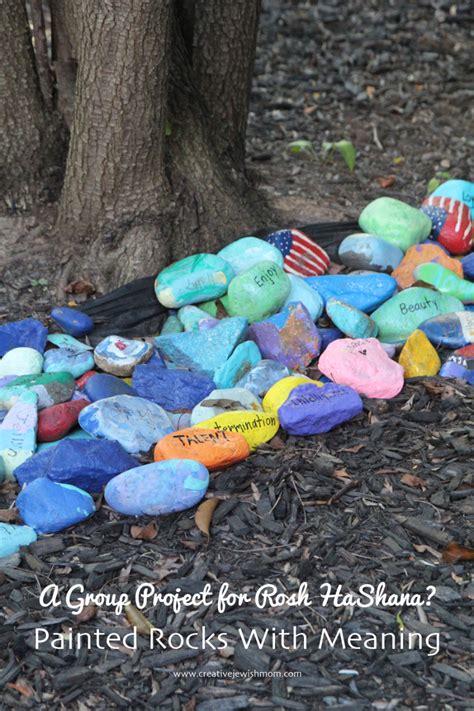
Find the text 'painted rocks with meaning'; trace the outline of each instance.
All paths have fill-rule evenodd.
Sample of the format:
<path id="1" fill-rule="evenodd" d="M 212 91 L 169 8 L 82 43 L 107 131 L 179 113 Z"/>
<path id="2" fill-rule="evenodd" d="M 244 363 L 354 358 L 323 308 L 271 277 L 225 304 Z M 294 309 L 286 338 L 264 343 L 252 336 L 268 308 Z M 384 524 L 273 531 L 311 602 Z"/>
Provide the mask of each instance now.
<path id="1" fill-rule="evenodd" d="M 90 494 L 74 486 L 54 482 L 46 478 L 38 478 L 19 492 L 16 503 L 23 521 L 37 532 L 41 534 L 52 533 L 65 529 L 86 519 L 95 512 L 95 504 Z"/>
<path id="2" fill-rule="evenodd" d="M 248 443 L 251 450 L 255 449 L 260 445 L 268 441 L 274 437 L 278 431 L 279 425 L 278 419 L 275 413 L 240 411 L 232 411 L 223 413 L 198 424 L 197 428 L 214 429 L 241 433 Z"/>
<path id="3" fill-rule="evenodd" d="M 297 386 L 278 410 L 278 415 L 282 428 L 291 435 L 313 435 L 328 432 L 338 425 L 362 413 L 363 405 L 361 398 L 352 388 L 332 383 L 326 384 L 320 387 L 310 383 Z"/>
<path id="4" fill-rule="evenodd" d="M 437 374 L 441 366 L 441 362 L 438 354 L 424 333 L 417 329 L 408 338 L 399 356 L 399 363 L 403 366 L 406 378 L 429 376 L 433 376 Z"/>
<path id="5" fill-rule="evenodd" d="M 246 439 L 239 433 L 211 429 L 207 430 L 190 427 L 167 435 L 157 444 L 154 450 L 154 460 L 159 461 L 167 459 L 190 459 L 200 462 L 210 471 L 223 468 L 243 460 L 249 455 L 250 449 Z"/>
<path id="6" fill-rule="evenodd" d="M 474 343 L 474 313 L 458 311 L 434 317 L 422 323 L 420 328 L 427 336 L 432 344 L 436 347 L 443 346 L 454 349 L 463 347 Z"/>
<path id="7" fill-rule="evenodd" d="M 432 262 L 442 265 L 460 277 L 464 276 L 461 262 L 447 255 L 439 245 L 435 244 L 423 244 L 413 245 L 406 253 L 401 263 L 394 271 L 391 275 L 396 279 L 398 286 L 402 289 L 406 289 L 412 286 L 416 282 L 415 269 L 421 264 Z"/>
<path id="8" fill-rule="evenodd" d="M 265 318 L 278 311 L 285 301 L 291 289 L 289 278 L 276 263 L 269 261 L 261 261 L 237 275 L 231 282 L 229 286 L 226 303 L 226 308 L 230 316 L 238 316 L 246 318 L 251 323 Z"/>
<path id="9" fill-rule="evenodd" d="M 378 272 L 391 273 L 400 263 L 404 255 L 403 251 L 398 247 L 377 236 L 364 233 L 349 235 L 341 243 L 338 249 L 338 255 L 341 263 L 354 270 L 366 270 Z"/>
<path id="10" fill-rule="evenodd" d="M 100 369 L 110 374 L 122 377 L 126 377 L 131 375 L 135 366 L 146 362 L 153 356 L 153 348 L 151 344 L 142 341 L 129 339 L 111 335 L 103 339 L 96 347 L 94 353 L 94 358 L 95 362 Z"/>
<path id="11" fill-rule="evenodd" d="M 65 307 L 59 307 L 51 310 L 51 318 L 67 333 L 73 336 L 78 337 L 84 336 L 92 331 L 94 327 L 94 323 L 90 316 L 76 309 Z"/>
<path id="12" fill-rule="evenodd" d="M 422 241 L 428 237 L 431 231 L 431 221 L 428 216 L 421 211 L 401 201 L 388 197 L 380 197 L 368 204 L 364 209 L 359 218 L 359 225 L 364 232 L 376 235 L 404 251 L 413 245 Z"/>
<path id="13" fill-rule="evenodd" d="M 233 270 L 230 264 L 217 255 L 203 253 L 192 255 L 172 264 L 159 273 L 155 282 L 155 291 L 159 302 L 164 306 L 170 308 L 176 308 L 217 298 L 225 293 L 234 274 Z"/>
<path id="14" fill-rule="evenodd" d="M 174 411 L 191 409 L 211 392 L 215 387 L 213 380 L 203 374 L 177 369 L 173 370 L 149 364 L 136 367 L 134 371 L 132 381 L 134 389 L 138 395 L 153 402 L 167 410 Z"/>

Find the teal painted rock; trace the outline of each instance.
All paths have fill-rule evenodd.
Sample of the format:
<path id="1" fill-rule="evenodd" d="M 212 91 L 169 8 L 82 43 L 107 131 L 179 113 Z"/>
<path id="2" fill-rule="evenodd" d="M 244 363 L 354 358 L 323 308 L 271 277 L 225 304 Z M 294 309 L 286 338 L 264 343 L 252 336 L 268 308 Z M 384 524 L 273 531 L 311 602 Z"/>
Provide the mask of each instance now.
<path id="1" fill-rule="evenodd" d="M 364 232 L 377 235 L 393 245 L 405 251 L 410 247 L 426 239 L 430 234 L 432 227 L 431 221 L 425 213 L 398 200 L 387 197 L 380 197 L 368 204 L 362 212 L 359 218 L 359 225 Z"/>
<path id="2" fill-rule="evenodd" d="M 73 336 L 68 334 L 62 333 L 56 333 L 48 335 L 47 341 L 52 344 L 58 347 L 65 347 L 78 352 L 87 351 L 93 350 L 93 347 L 80 341 Z"/>
<path id="3" fill-rule="evenodd" d="M 13 554 L 17 552 L 21 546 L 26 546 L 36 541 L 37 539 L 37 535 L 33 528 L 28 526 L 12 525 L 4 523 L 0 523 L 0 558 L 2 558 Z"/>
<path id="4" fill-rule="evenodd" d="M 184 327 L 177 315 L 170 314 L 164 323 L 159 335 L 167 335 L 171 334 L 180 333 L 184 331 Z"/>
<path id="5" fill-rule="evenodd" d="M 403 258 L 404 253 L 399 247 L 392 244 L 381 238 L 370 234 L 362 233 L 348 236 L 341 243 L 338 250 L 338 255 L 341 263 L 353 270 L 365 270 L 379 272 L 390 273 L 399 265 Z"/>
<path id="6" fill-rule="evenodd" d="M 237 346 L 232 354 L 229 358 L 215 373 L 213 379 L 218 388 L 232 388 L 238 380 L 242 378 L 255 365 L 263 358 L 257 345 L 252 341 L 245 341 Z"/>
<path id="7" fill-rule="evenodd" d="M 178 314 L 177 314 L 180 321 L 183 326 L 185 331 L 200 330 L 203 324 L 212 325 L 217 325 L 218 320 L 213 318 L 205 311 L 193 305 L 188 305 L 179 309 Z"/>
<path id="8" fill-rule="evenodd" d="M 244 388 L 239 387 L 218 389 L 212 391 L 208 396 L 194 407 L 191 414 L 191 426 L 205 421 L 225 412 L 246 410 L 258 412 L 263 411 L 262 405 L 260 399 L 250 391 Z"/>
<path id="9" fill-rule="evenodd" d="M 215 300 L 211 300 L 206 302 L 200 303 L 200 308 L 205 311 L 208 315 L 214 318 L 217 318 L 218 312 L 217 302 Z"/>
<path id="10" fill-rule="evenodd" d="M 470 303 L 474 302 L 474 283 L 460 278 L 450 270 L 438 264 L 432 263 L 426 263 L 415 268 L 414 273 L 416 279 L 430 285 L 434 286 L 438 291 L 455 297 L 464 303 Z"/>
<path id="11" fill-rule="evenodd" d="M 106 373 L 120 377 L 130 377 L 134 368 L 138 365 L 148 362 L 152 356 L 154 350 L 152 345 L 143 341 L 129 339 L 113 335 L 109 335 L 102 340 L 96 347 L 94 351 L 94 359 L 97 366 Z"/>
<path id="12" fill-rule="evenodd" d="M 8 413 L 0 425 L 0 456 L 7 479 L 13 479 L 15 469 L 33 455 L 36 449 L 36 435 L 38 419 L 37 408 L 37 395 L 33 392 L 22 391 L 10 401 L 0 400 L 0 409 L 8 409 Z"/>
<path id="13" fill-rule="evenodd" d="M 202 253 L 203 254 L 192 255 L 174 263 L 158 274 L 155 281 L 155 290 L 159 303 L 168 308 L 177 308 L 190 304 L 211 300 L 224 295 L 234 274 L 232 267 L 225 261 L 217 255 Z"/>
<path id="14" fill-rule="evenodd" d="M 72 373 L 64 372 L 46 373 L 41 373 L 37 375 L 27 375 L 16 378 L 9 385 L 9 387 L 19 388 L 37 393 L 38 399 L 38 409 L 41 409 L 70 400 L 74 392 L 75 386 L 75 381 Z M 0 400 L 2 396 L 3 387 L 0 391 Z"/>
<path id="15" fill-rule="evenodd" d="M 229 286 L 226 303 L 226 309 L 230 316 L 240 316 L 246 318 L 250 322 L 262 320 L 275 313 L 282 307 L 290 292 L 291 284 L 287 274 L 275 262 L 267 261 L 258 262 L 248 269 L 239 273 L 231 282 Z"/>
<path id="16" fill-rule="evenodd" d="M 286 307 L 291 303 L 300 302 L 305 306 L 312 320 L 315 321 L 320 317 L 324 309 L 324 302 L 320 295 L 302 278 L 292 274 L 288 274 L 291 287 L 290 292 L 283 306 Z"/>
<path id="17" fill-rule="evenodd" d="M 175 365 L 191 369 L 212 377 L 215 373 L 229 357 L 234 349 L 243 339 L 247 330 L 247 321 L 243 318 L 227 318 L 221 320 L 218 325 L 207 331 L 192 331 L 179 334 L 160 336 L 155 339 L 156 346 L 163 357 Z"/>
<path id="18" fill-rule="evenodd" d="M 470 182 L 465 180 L 448 180 L 437 188 L 431 195 L 433 197 L 446 197 L 460 201 L 468 205 L 470 209 L 473 220 L 474 218 L 474 182 Z"/>
<path id="19" fill-rule="evenodd" d="M 415 330 L 425 321 L 436 316 L 458 311 L 463 311 L 464 307 L 462 303 L 454 297 L 436 292 L 430 289 L 419 287 L 411 287 L 393 297 L 372 314 L 372 318 L 379 327 L 378 338 L 383 342 L 400 344 L 404 343 L 411 333 Z"/>
<path id="20" fill-rule="evenodd" d="M 243 237 L 228 245 L 218 252 L 218 256 L 228 262 L 232 267 L 236 275 L 241 272 L 248 269 L 259 262 L 266 261 L 275 262 L 279 267 L 283 268 L 283 256 L 280 250 L 264 240 L 252 236 L 248 237 Z"/>
<path id="21" fill-rule="evenodd" d="M 393 295 L 397 287 L 395 279 L 386 274 L 370 274 L 354 276 L 350 275 L 336 275 L 309 277 L 304 280 L 319 293 L 325 302 L 332 297 L 338 298 L 348 304 L 357 308 L 366 313 L 370 313 Z"/>
<path id="22" fill-rule="evenodd" d="M 79 352 L 65 347 L 61 347 L 56 349 L 52 349 L 45 352 L 43 369 L 45 373 L 69 372 L 74 378 L 78 378 L 86 372 L 94 368 L 94 357 L 90 351 L 83 351 Z"/>
<path id="23" fill-rule="evenodd" d="M 27 347 L 19 347 L 8 351 L 0 361 L 0 377 L 11 375 L 17 376 L 35 374 L 41 373 L 43 366 L 43 356 L 35 349 Z"/>
<path id="24" fill-rule="evenodd" d="M 329 317 L 335 326 L 347 336 L 351 338 L 363 339 L 377 336 L 378 328 L 376 323 L 368 316 L 364 312 L 337 299 L 331 297 L 326 304 L 326 312 Z"/>

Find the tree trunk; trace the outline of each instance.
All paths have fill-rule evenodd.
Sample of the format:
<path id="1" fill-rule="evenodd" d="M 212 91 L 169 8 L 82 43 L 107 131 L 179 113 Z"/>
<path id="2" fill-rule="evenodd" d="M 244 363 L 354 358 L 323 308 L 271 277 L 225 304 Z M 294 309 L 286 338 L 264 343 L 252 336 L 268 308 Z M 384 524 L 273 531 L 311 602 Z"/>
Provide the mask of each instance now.
<path id="1" fill-rule="evenodd" d="M 56 82 L 55 100 L 56 106 L 63 118 L 67 128 L 71 130 L 73 118 L 75 87 L 77 68 L 77 56 L 74 49 L 73 37 L 74 31 L 79 29 L 79 14 L 72 0 L 49 0 L 51 16 L 52 50 L 52 59 Z"/>

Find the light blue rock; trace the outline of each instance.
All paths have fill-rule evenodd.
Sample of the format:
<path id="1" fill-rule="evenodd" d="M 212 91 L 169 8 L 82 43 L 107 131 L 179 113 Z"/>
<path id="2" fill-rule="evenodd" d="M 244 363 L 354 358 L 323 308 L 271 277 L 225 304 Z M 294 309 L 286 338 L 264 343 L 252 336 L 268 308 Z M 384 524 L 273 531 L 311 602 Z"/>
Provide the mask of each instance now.
<path id="1" fill-rule="evenodd" d="M 176 315 L 172 314 L 168 316 L 162 328 L 160 334 L 161 336 L 172 334 L 179 333 L 183 332 L 184 328 L 183 324 Z"/>
<path id="2" fill-rule="evenodd" d="M 89 351 L 93 350 L 92 346 L 83 343 L 71 335 L 63 333 L 56 333 L 48 335 L 47 341 L 58 347 L 65 347 L 76 352 Z"/>
<path id="3" fill-rule="evenodd" d="M 312 320 L 315 321 L 320 317 L 324 309 L 324 301 L 315 289 L 314 289 L 302 278 L 292 274 L 288 274 L 291 286 L 290 292 L 282 308 L 282 310 L 291 303 L 301 302 L 305 306 Z"/>
<path id="4" fill-rule="evenodd" d="M 247 269 L 257 263 L 266 260 L 275 262 L 283 269 L 283 256 L 280 250 L 264 240 L 251 236 L 247 237 L 243 237 L 228 245 L 218 252 L 218 256 L 227 261 L 232 267 L 236 274 Z"/>
<path id="5" fill-rule="evenodd" d="M 290 370 L 285 366 L 278 362 L 270 359 L 263 359 L 255 366 L 242 378 L 235 384 L 235 388 L 243 388 L 249 390 L 255 395 L 259 397 L 263 397 L 273 384 L 290 374 Z"/>
<path id="6" fill-rule="evenodd" d="M 37 535 L 33 528 L 27 526 L 13 525 L 4 523 L 0 523 L 0 559 L 18 552 L 18 551 L 21 546 L 26 546 L 36 541 L 37 539 Z"/>
<path id="7" fill-rule="evenodd" d="M 398 247 L 389 243 L 381 238 L 367 233 L 352 234 L 345 238 L 341 243 L 338 250 L 338 255 L 341 263 L 353 270 L 366 270 L 377 272 L 391 273 L 400 263 L 404 256 L 404 252 Z"/>
<path id="8" fill-rule="evenodd" d="M 318 292 L 325 302 L 333 296 L 357 308 L 366 313 L 370 313 L 390 298 L 395 292 L 398 284 L 394 278 L 386 274 L 374 274 L 357 276 L 347 275 L 335 275 L 304 278 L 307 283 Z"/>
<path id="9" fill-rule="evenodd" d="M 37 411 L 37 405 L 38 397 L 36 393 L 18 388 L 9 390 L 5 387 L 0 404 L 0 409 L 7 409 L 8 413 L 0 425 L 0 459 L 7 479 L 13 479 L 16 468 L 32 456 L 36 449 L 36 436 L 38 416 Z"/>
<path id="10" fill-rule="evenodd" d="M 226 362 L 216 371 L 213 379 L 217 388 L 230 388 L 234 387 L 235 383 L 243 377 L 254 366 L 261 361 L 262 357 L 259 349 L 255 342 L 251 341 L 245 341 L 237 346 L 232 354 Z"/>
<path id="11" fill-rule="evenodd" d="M 203 321 L 212 322 L 216 325 L 218 324 L 218 320 L 213 318 L 205 311 L 193 305 L 188 305 L 180 308 L 178 311 L 178 317 L 185 331 L 200 330 L 200 325 Z"/>
<path id="12" fill-rule="evenodd" d="M 17 498 L 16 503 L 23 521 L 38 533 L 53 533 L 65 529 L 86 519 L 95 512 L 95 504 L 90 494 L 72 485 L 57 483 L 45 478 L 38 478 L 22 489 Z"/>
<path id="13" fill-rule="evenodd" d="M 91 351 L 83 351 L 79 352 L 66 347 L 59 348 L 50 350 L 45 352 L 43 369 L 45 373 L 69 372 L 74 378 L 78 378 L 86 372 L 95 367 L 93 355 Z"/>
<path id="14" fill-rule="evenodd" d="M 159 303 L 168 308 L 177 308 L 187 305 L 212 300 L 226 293 L 229 284 L 234 275 L 231 265 L 220 257 L 212 254 L 202 253 L 200 254 L 192 255 L 172 264 L 159 273 L 155 281 L 155 290 Z"/>
<path id="15" fill-rule="evenodd" d="M 264 411 L 260 399 L 249 390 L 241 387 L 215 389 L 203 400 L 194 407 L 191 414 L 190 423 L 193 426 L 225 412 L 246 410 L 258 412 Z"/>
<path id="16" fill-rule="evenodd" d="M 335 326 L 347 336 L 354 339 L 363 339 L 377 336 L 378 326 L 373 320 L 360 310 L 347 304 L 340 300 L 335 298 L 330 298 L 326 304 L 326 312 L 329 317 Z"/>
<path id="17" fill-rule="evenodd" d="M 466 180 L 448 180 L 439 186 L 431 195 L 433 197 L 446 197 L 458 200 L 468 205 L 471 211 L 472 218 L 474 219 L 474 182 L 470 182 Z"/>

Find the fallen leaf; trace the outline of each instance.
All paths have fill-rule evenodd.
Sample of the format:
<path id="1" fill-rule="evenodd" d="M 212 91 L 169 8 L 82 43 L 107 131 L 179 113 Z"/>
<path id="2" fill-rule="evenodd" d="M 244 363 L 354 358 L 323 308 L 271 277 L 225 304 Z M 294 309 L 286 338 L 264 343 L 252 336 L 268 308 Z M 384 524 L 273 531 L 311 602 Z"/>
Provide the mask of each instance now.
<path id="1" fill-rule="evenodd" d="M 410 487 L 415 488 L 419 488 L 423 489 L 426 484 L 426 480 L 423 479 L 415 475 L 409 473 L 405 473 L 401 478 L 401 482 Z"/>
<path id="2" fill-rule="evenodd" d="M 305 115 L 309 115 L 313 113 L 317 108 L 317 106 L 315 105 L 310 105 L 312 106 L 308 106 L 303 109 L 303 112 Z"/>
<path id="3" fill-rule="evenodd" d="M 68 284 L 64 289 L 65 293 L 74 294 L 85 294 L 90 295 L 95 293 L 96 289 L 94 285 L 90 281 L 80 278 Z"/>
<path id="4" fill-rule="evenodd" d="M 181 708 L 181 711 L 195 711 L 196 705 L 196 697 L 193 696 L 193 697 L 186 702 Z"/>
<path id="5" fill-rule="evenodd" d="M 209 530 L 213 514 L 220 500 L 219 498 L 215 497 L 211 499 L 208 499 L 198 506 L 195 516 L 195 524 L 200 531 L 209 538 L 210 535 Z"/>
<path id="6" fill-rule="evenodd" d="M 15 682 L 9 683 L 8 682 L 6 686 L 16 691 L 27 698 L 31 698 L 35 697 L 35 691 L 31 685 L 26 679 L 19 677 Z"/>
<path id="7" fill-rule="evenodd" d="M 414 85 L 417 92 L 419 92 L 423 90 L 424 88 L 424 84 L 418 83 Z"/>
<path id="8" fill-rule="evenodd" d="M 271 448 L 276 450 L 280 450 L 285 448 L 285 443 L 282 438 L 278 435 L 275 435 L 268 443 L 268 444 Z"/>
<path id="9" fill-rule="evenodd" d="M 130 603 L 125 606 L 125 612 L 127 619 L 132 626 L 136 628 L 138 633 L 144 635 L 149 635 L 150 631 L 154 629 L 153 625 L 149 622 L 145 616 L 135 607 Z"/>
<path id="10" fill-rule="evenodd" d="M 463 561 L 474 560 L 474 549 L 461 545 L 453 541 L 448 544 L 442 553 L 442 558 L 444 562 L 449 563 L 454 563 L 460 560 Z"/>
<path id="11" fill-rule="evenodd" d="M 344 480 L 351 480 L 351 475 L 344 469 L 338 469 L 333 472 L 333 476 L 336 478 Z"/>
<path id="12" fill-rule="evenodd" d="M 430 546 L 425 544 L 413 544 L 413 547 L 417 552 L 422 553 L 429 552 L 432 556 L 438 560 L 440 560 L 442 556 L 441 557 L 441 553 Z"/>
<path id="13" fill-rule="evenodd" d="M 349 448 L 344 448 L 341 450 L 339 451 L 350 453 L 357 453 L 362 449 L 363 449 L 365 445 L 363 444 L 359 444 Z"/>
<path id="14" fill-rule="evenodd" d="M 154 522 L 150 522 L 144 527 L 133 525 L 131 526 L 130 531 L 132 538 L 147 541 L 152 541 L 157 537 L 158 531 L 156 524 Z"/>
<path id="15" fill-rule="evenodd" d="M 382 468 L 374 471 L 374 474 L 380 475 L 405 473 L 405 470 L 404 470 L 397 468 Z"/>
<path id="16" fill-rule="evenodd" d="M 366 85 L 366 90 L 367 96 L 372 99 L 375 93 L 376 89 L 374 86 L 370 85 L 369 85 L 367 87 Z"/>
<path id="17" fill-rule="evenodd" d="M 443 400 L 451 397 L 457 393 L 456 389 L 450 385 L 442 383 L 439 383 L 427 380 L 421 382 L 429 394 L 433 395 L 438 396 Z"/>
<path id="18" fill-rule="evenodd" d="M 86 622 L 92 619 L 96 616 L 98 608 L 94 605 L 86 605 L 83 609 L 75 618 L 78 623 Z"/>
<path id="19" fill-rule="evenodd" d="M 15 507 L 8 509 L 0 509 L 0 522 L 9 523 L 18 520 L 19 516 L 18 511 L 19 510 Z"/>
<path id="20" fill-rule="evenodd" d="M 385 189 L 390 187 L 394 184 L 396 180 L 396 176 L 394 175 L 390 175 L 386 176 L 381 176 L 376 178 L 377 182 L 379 183 L 380 187 Z"/>

